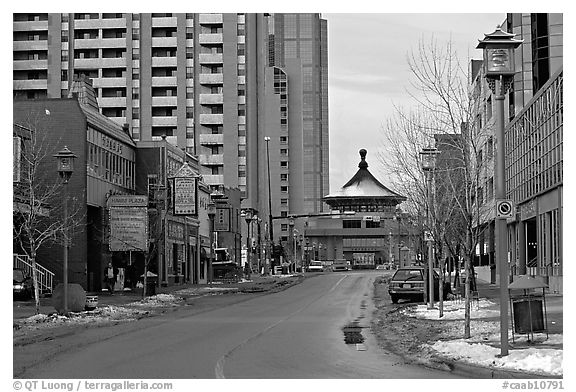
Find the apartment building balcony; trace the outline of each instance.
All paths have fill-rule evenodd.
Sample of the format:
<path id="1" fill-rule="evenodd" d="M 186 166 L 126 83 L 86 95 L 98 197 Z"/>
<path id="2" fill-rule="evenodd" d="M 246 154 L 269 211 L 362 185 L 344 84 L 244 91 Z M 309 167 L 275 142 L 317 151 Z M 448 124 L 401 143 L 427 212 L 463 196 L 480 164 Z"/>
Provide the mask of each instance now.
<path id="1" fill-rule="evenodd" d="M 48 64 L 47 60 L 21 60 L 17 61 L 13 61 L 13 69 L 14 71 L 23 70 L 43 70 L 47 69 L 48 65 Z"/>
<path id="2" fill-rule="evenodd" d="M 48 22 L 47 20 L 45 21 L 31 21 L 13 22 L 13 30 L 14 32 L 25 31 L 44 31 L 48 30 Z"/>
<path id="3" fill-rule="evenodd" d="M 117 58 L 96 58 L 78 59 L 74 59 L 75 68 L 126 68 L 126 59 L 122 57 Z"/>
<path id="4" fill-rule="evenodd" d="M 212 74 L 206 74 L 203 73 L 199 74 L 199 83 L 202 84 L 209 84 L 207 85 L 214 84 L 223 84 L 223 75 L 222 73 Z"/>
<path id="5" fill-rule="evenodd" d="M 177 45 L 177 37 L 152 37 L 152 47 L 176 47 Z"/>
<path id="6" fill-rule="evenodd" d="M 96 39 L 74 39 L 74 45 L 76 49 L 81 49 L 118 48 L 126 48 L 126 38 L 107 38 L 103 39 L 100 38 Z"/>
<path id="7" fill-rule="evenodd" d="M 205 125 L 219 125 L 223 124 L 223 114 L 200 114 L 200 124 Z"/>
<path id="8" fill-rule="evenodd" d="M 31 89 L 29 90 L 36 89 L 38 90 L 47 89 L 47 80 L 45 79 L 39 79 L 35 80 L 13 80 L 13 90 Z"/>
<path id="9" fill-rule="evenodd" d="M 177 65 L 177 57 L 152 57 L 152 67 L 160 67 L 167 66 L 176 67 Z"/>
<path id="10" fill-rule="evenodd" d="M 74 22 L 74 28 L 78 30 L 83 29 L 98 29 L 102 28 L 102 19 L 98 18 L 99 19 L 75 19 Z M 120 25 L 116 27 L 126 27 Z"/>
<path id="11" fill-rule="evenodd" d="M 46 40 L 33 40 L 29 41 L 13 41 L 13 51 L 36 50 L 47 50 L 48 48 L 48 41 Z"/>
<path id="12" fill-rule="evenodd" d="M 198 39 L 200 44 L 222 44 L 223 42 L 223 34 L 218 33 L 216 34 L 199 34 Z"/>
<path id="13" fill-rule="evenodd" d="M 151 81 L 153 87 L 173 87 L 177 86 L 177 77 L 173 76 L 169 76 L 171 77 L 152 77 Z"/>
<path id="14" fill-rule="evenodd" d="M 104 19 L 99 19 L 99 24 L 100 28 L 106 29 L 107 28 L 126 28 L 126 18 L 108 18 Z"/>
<path id="15" fill-rule="evenodd" d="M 223 64 L 223 54 L 219 53 L 212 54 L 212 53 L 208 54 L 206 53 L 202 53 L 200 54 L 199 55 L 199 60 L 200 64 Z"/>
<path id="16" fill-rule="evenodd" d="M 175 116 L 154 116 L 156 117 L 152 117 L 152 126 L 177 126 L 177 117 Z"/>
<path id="17" fill-rule="evenodd" d="M 171 17 L 153 17 L 152 20 L 152 27 L 173 27 L 177 26 L 177 19 L 176 15 Z"/>
<path id="18" fill-rule="evenodd" d="M 224 135 L 222 134 L 200 134 L 199 137 L 199 141 L 201 145 L 223 145 L 224 143 Z"/>
<path id="19" fill-rule="evenodd" d="M 224 175 L 202 175 L 203 181 L 208 185 L 223 185 L 224 183 Z"/>
<path id="20" fill-rule="evenodd" d="M 223 154 L 201 154 L 197 157 L 199 157 L 199 162 L 201 165 L 210 166 L 214 166 L 223 165 L 224 163 L 224 158 Z"/>
<path id="21" fill-rule="evenodd" d="M 126 78 L 119 77 L 117 78 L 94 78 L 93 81 L 93 87 L 95 88 L 112 87 L 125 87 L 126 85 Z"/>
<path id="22" fill-rule="evenodd" d="M 126 107 L 126 97 L 99 97 L 98 99 L 98 103 L 100 107 L 104 108 L 105 107 Z"/>
<path id="23" fill-rule="evenodd" d="M 223 22 L 223 15 L 219 13 L 212 14 L 208 14 L 204 13 L 203 14 L 199 14 L 199 24 L 203 25 L 218 24 L 222 24 Z"/>
<path id="24" fill-rule="evenodd" d="M 199 100 L 200 104 L 209 105 L 223 104 L 224 103 L 223 94 L 200 94 L 199 96 Z"/>
<path id="25" fill-rule="evenodd" d="M 156 97 L 152 97 L 152 106 L 177 106 L 177 97 L 175 96 L 164 96 L 160 97 L 158 96 L 154 96 Z"/>

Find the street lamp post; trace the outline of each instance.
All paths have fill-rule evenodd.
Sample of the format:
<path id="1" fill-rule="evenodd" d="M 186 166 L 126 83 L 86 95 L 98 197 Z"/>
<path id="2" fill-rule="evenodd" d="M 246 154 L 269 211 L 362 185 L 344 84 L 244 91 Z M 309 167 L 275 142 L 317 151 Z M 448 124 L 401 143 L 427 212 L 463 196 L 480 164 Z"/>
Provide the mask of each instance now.
<path id="1" fill-rule="evenodd" d="M 293 260 L 294 258 L 294 242 L 293 238 L 294 228 L 295 221 L 293 216 L 289 217 L 289 235 L 288 240 L 290 244 L 290 256 Z"/>
<path id="2" fill-rule="evenodd" d="M 271 138 L 267 136 L 265 138 L 266 143 L 267 161 L 267 166 L 268 188 L 268 201 L 269 213 L 268 222 L 269 234 L 270 248 L 273 248 L 274 242 L 273 228 L 272 209 L 271 181 L 270 165 L 269 144 Z M 269 255 L 272 256 L 272 250 L 270 249 Z"/>
<path id="3" fill-rule="evenodd" d="M 426 174 L 427 184 L 427 195 L 428 193 L 427 202 L 428 206 L 427 211 L 427 218 L 428 232 L 425 239 L 428 244 L 428 309 L 434 309 L 434 297 L 433 260 L 433 238 L 432 234 L 433 218 L 433 214 L 432 212 L 434 200 L 433 195 L 433 174 L 436 163 L 436 155 L 438 152 L 436 148 L 432 147 L 425 147 L 420 153 L 422 157 L 422 168 Z"/>
<path id="4" fill-rule="evenodd" d="M 245 220 L 247 225 L 246 246 L 246 262 L 251 269 L 250 260 L 250 251 L 251 247 L 250 240 L 251 242 L 250 229 L 250 225 L 252 221 L 252 213 L 251 209 L 246 209 L 242 214 Z"/>
<path id="5" fill-rule="evenodd" d="M 513 82 L 515 72 L 514 59 L 514 49 L 520 46 L 523 41 L 514 39 L 515 34 L 504 32 L 499 26 L 492 34 L 485 34 L 485 38 L 478 43 L 477 49 L 483 49 L 484 57 L 485 76 L 496 101 L 496 140 L 497 144 L 496 167 L 494 175 L 496 184 L 495 195 L 496 202 L 505 201 L 506 197 L 505 136 L 504 111 L 504 95 Z M 499 283 L 500 289 L 500 314 L 501 356 L 508 355 L 508 278 L 509 271 L 508 262 L 507 226 L 505 217 L 500 217 L 496 213 L 496 256 L 500 271 Z"/>
<path id="6" fill-rule="evenodd" d="M 213 278 L 213 273 L 214 251 L 214 221 L 216 213 L 216 206 L 214 202 L 210 201 L 207 206 L 207 210 L 210 223 L 210 231 L 209 235 L 210 245 L 210 253 L 208 269 L 208 280 L 209 284 L 212 284 Z"/>
<path id="7" fill-rule="evenodd" d="M 63 220 L 63 238 L 64 242 L 63 257 L 63 282 L 64 290 L 63 313 L 68 314 L 68 232 L 68 210 L 67 206 L 68 202 L 68 182 L 74 170 L 74 160 L 77 156 L 73 153 L 66 147 L 53 156 L 57 159 L 57 170 L 60 176 L 63 180 L 64 186 Z"/>

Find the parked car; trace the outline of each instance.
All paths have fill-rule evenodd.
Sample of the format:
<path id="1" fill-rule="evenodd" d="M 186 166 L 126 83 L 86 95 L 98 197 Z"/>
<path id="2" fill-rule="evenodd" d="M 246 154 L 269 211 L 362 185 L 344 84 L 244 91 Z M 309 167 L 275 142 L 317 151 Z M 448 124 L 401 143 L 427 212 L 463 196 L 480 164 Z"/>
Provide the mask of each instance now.
<path id="1" fill-rule="evenodd" d="M 393 303 L 397 303 L 399 299 L 403 299 L 420 300 L 424 301 L 428 298 L 425 281 L 427 268 L 414 266 L 412 267 L 402 267 L 397 269 L 392 278 L 389 284 L 389 294 Z M 434 291 L 434 300 L 438 300 L 439 276 L 435 270 L 433 273 Z M 445 300 L 449 292 L 451 291 L 449 282 L 445 282 L 443 296 Z"/>
<path id="2" fill-rule="evenodd" d="M 310 272 L 324 272 L 324 267 L 321 261 L 310 261 L 310 263 L 307 268 L 307 271 Z"/>
<path id="3" fill-rule="evenodd" d="M 388 264 L 380 264 L 376 266 L 376 270 L 385 270 L 390 268 L 386 265 Z"/>
<path id="4" fill-rule="evenodd" d="M 33 297 L 34 292 L 32 278 L 26 273 L 24 269 L 18 268 L 13 268 L 13 296 L 19 298 L 25 299 L 29 299 Z"/>

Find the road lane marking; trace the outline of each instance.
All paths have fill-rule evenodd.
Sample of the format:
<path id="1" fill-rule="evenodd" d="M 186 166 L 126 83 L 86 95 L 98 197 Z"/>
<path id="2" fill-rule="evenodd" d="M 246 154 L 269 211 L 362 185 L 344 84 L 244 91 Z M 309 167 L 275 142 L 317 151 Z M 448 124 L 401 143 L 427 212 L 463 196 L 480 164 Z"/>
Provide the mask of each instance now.
<path id="1" fill-rule="evenodd" d="M 341 282 L 349 276 L 345 275 L 333 285 L 329 291 L 321 295 L 301 308 L 292 313 L 269 326 L 265 328 L 265 329 L 246 339 L 238 345 L 230 350 L 225 354 L 220 357 L 216 364 L 215 369 L 215 377 L 218 379 L 225 379 L 224 370 L 224 366 L 226 359 L 230 357 L 233 353 L 253 340 L 261 336 L 277 326 L 301 312 L 326 295 L 332 293 Z"/>

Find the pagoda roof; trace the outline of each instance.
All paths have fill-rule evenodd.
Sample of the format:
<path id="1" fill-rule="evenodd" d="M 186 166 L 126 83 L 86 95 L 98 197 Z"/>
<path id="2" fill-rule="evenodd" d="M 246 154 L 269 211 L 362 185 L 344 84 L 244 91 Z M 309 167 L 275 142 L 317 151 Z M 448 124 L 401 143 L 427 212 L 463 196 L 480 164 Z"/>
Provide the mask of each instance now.
<path id="1" fill-rule="evenodd" d="M 324 199 L 329 205 L 331 201 L 356 198 L 375 199 L 388 199 L 397 203 L 406 200 L 405 197 L 391 190 L 376 179 L 368 169 L 368 164 L 365 159 L 367 152 L 364 148 L 359 151 L 361 160 L 358 166 L 359 168 L 355 175 L 339 190 L 324 197 Z"/>

